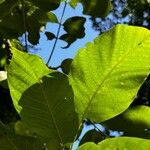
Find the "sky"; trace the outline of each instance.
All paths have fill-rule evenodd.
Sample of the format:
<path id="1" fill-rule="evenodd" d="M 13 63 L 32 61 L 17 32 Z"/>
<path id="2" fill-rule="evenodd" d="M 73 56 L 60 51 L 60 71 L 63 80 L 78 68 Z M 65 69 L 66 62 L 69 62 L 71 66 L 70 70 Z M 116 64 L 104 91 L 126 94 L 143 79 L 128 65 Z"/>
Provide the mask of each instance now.
<path id="1" fill-rule="evenodd" d="M 61 64 L 62 61 L 67 58 L 73 58 L 78 50 L 80 48 L 85 47 L 86 43 L 92 41 L 93 41 L 94 38 L 98 36 L 99 32 L 97 32 L 90 27 L 92 27 L 92 23 L 91 22 L 88 18 L 89 18 L 89 16 L 84 16 L 85 17 L 86 17 L 85 30 L 86 35 L 85 36 L 83 39 L 79 39 L 75 42 L 69 47 L 70 48 L 64 49 L 60 48 L 63 47 L 67 45 L 67 43 L 63 41 L 59 40 L 58 41 L 55 50 L 54 54 L 52 57 L 52 59 L 49 65 L 55 67 Z M 41 33 L 41 37 L 38 45 L 35 47 L 39 49 L 40 50 L 34 51 L 34 52 L 39 55 L 43 58 L 45 62 L 48 60 L 48 57 L 52 49 L 54 42 L 54 40 L 50 41 L 46 39 L 48 38 L 43 34 L 45 33 Z M 83 15 L 82 12 L 82 8 L 81 4 L 78 4 L 78 5 L 75 10 L 68 5 L 67 7 L 63 18 L 63 22 L 68 18 L 74 16 L 83 16 Z M 47 23 L 45 31 L 48 31 L 56 34 L 56 33 L 58 29 L 58 24 L 54 23 Z M 60 5 L 60 6 L 57 10 L 53 11 L 55 13 L 58 18 L 58 20 L 60 20 L 61 14 L 63 9 L 64 3 Z M 62 26 L 60 34 L 61 35 L 65 32 Z"/>

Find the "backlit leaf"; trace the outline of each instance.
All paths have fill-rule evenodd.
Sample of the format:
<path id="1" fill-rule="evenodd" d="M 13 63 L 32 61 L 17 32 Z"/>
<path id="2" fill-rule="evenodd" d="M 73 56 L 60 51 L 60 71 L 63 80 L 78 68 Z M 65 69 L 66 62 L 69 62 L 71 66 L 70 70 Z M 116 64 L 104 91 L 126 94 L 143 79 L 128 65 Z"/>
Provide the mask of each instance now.
<path id="1" fill-rule="evenodd" d="M 150 63 L 150 31 L 144 28 L 128 26 L 124 25 L 117 25 L 116 27 L 105 33 L 94 40 L 94 43 L 88 43 L 85 48 L 80 49 L 72 63 L 71 70 L 69 75 L 70 79 L 70 84 L 72 85 L 75 97 L 75 105 L 80 119 L 88 118 L 96 122 L 102 122 L 116 116 L 126 110 L 129 106 L 135 97 L 137 92 L 142 84 L 149 73 Z"/>
<path id="2" fill-rule="evenodd" d="M 136 148 L 138 150 L 149 150 L 150 148 L 150 140 L 143 139 L 141 138 L 124 137 L 120 137 L 118 138 L 109 138 L 105 140 L 104 140 L 98 144 L 97 145 L 91 142 L 85 144 L 81 146 L 78 150 L 134 150 Z"/>
<path id="3" fill-rule="evenodd" d="M 43 62 L 41 58 L 35 55 L 28 54 L 20 51 L 14 48 L 12 48 L 13 57 L 10 64 L 8 68 L 8 82 L 12 99 L 16 109 L 17 109 L 18 113 L 21 109 L 21 108 L 18 104 L 18 102 L 23 92 L 27 89 L 32 85 L 40 81 L 43 76 L 48 74 L 51 72 L 46 66 Z"/>

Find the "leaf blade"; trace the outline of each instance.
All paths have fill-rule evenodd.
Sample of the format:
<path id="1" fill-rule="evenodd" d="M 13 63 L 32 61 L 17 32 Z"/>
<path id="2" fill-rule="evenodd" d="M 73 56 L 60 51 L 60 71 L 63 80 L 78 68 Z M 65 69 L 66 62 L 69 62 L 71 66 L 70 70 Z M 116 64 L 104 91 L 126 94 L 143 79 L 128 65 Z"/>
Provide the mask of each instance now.
<path id="1" fill-rule="evenodd" d="M 140 86 L 143 83 L 149 72 L 149 44 L 150 32 L 143 28 L 137 28 L 129 26 L 121 25 L 117 25 L 115 28 L 104 34 L 95 40 L 93 44 L 89 42 L 85 48 L 80 50 L 77 54 L 72 64 L 70 76 L 70 83 L 73 88 L 75 96 L 76 111 L 77 111 L 81 120 L 85 118 L 92 119 L 93 121 L 100 122 L 107 120 L 119 114 L 128 108 Z M 142 56 L 138 57 L 140 53 Z M 134 36 L 136 33 L 136 39 Z"/>

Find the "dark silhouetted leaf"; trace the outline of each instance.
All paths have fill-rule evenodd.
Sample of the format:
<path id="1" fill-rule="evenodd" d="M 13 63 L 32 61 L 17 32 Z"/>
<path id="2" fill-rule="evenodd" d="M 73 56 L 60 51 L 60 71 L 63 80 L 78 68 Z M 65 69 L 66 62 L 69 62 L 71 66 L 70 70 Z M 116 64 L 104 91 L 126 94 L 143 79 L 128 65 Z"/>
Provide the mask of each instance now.
<path id="1" fill-rule="evenodd" d="M 61 48 L 64 48 L 62 49 L 68 48 L 71 44 L 77 40 L 77 38 L 72 35 L 68 34 L 64 34 L 58 38 L 68 43 L 67 46 Z"/>
<path id="2" fill-rule="evenodd" d="M 82 3 L 83 7 L 83 13 L 89 15 L 90 15 L 95 18 L 98 17 L 103 17 L 101 18 L 105 17 L 112 8 L 111 3 L 109 0 L 78 0 Z"/>
<path id="3" fill-rule="evenodd" d="M 60 66 L 63 72 L 63 73 L 68 74 L 69 74 L 70 70 L 70 67 L 73 59 L 69 58 L 64 60 L 63 60 Z"/>
<path id="4" fill-rule="evenodd" d="M 69 34 L 77 38 L 83 38 L 85 36 L 85 32 L 83 31 L 85 31 L 84 24 L 86 20 L 84 17 L 74 16 L 76 17 L 72 17 L 66 20 L 63 25 L 64 25 L 64 30 Z"/>
<path id="5" fill-rule="evenodd" d="M 41 0 L 43 1 L 37 0 L 30 0 L 32 3 L 41 9 L 43 9 L 43 10 L 48 12 L 48 11 L 57 9 L 58 8 L 60 4 L 60 0 Z"/>
<path id="6" fill-rule="evenodd" d="M 46 35 L 48 40 L 52 40 L 57 37 L 52 33 L 50 32 L 45 32 L 45 36 Z"/>
<path id="7" fill-rule="evenodd" d="M 67 48 L 75 41 L 79 38 L 83 38 L 85 35 L 85 31 L 84 24 L 86 20 L 84 17 L 74 16 L 76 17 L 72 17 L 66 20 L 63 25 L 64 25 L 64 30 L 68 33 L 61 36 L 60 37 L 59 39 L 66 41 L 69 44 L 66 46 L 62 48 Z"/>

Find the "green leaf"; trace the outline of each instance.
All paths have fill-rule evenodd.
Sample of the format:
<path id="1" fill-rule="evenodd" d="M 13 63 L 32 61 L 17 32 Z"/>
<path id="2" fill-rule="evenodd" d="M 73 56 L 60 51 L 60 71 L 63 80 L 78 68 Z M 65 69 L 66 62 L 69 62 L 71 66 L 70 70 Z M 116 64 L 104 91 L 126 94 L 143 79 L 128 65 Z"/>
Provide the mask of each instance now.
<path id="1" fill-rule="evenodd" d="M 52 33 L 50 32 L 45 32 L 45 34 L 48 40 L 52 40 L 57 37 Z"/>
<path id="2" fill-rule="evenodd" d="M 10 64 L 7 70 L 8 70 L 8 82 L 12 99 L 15 107 L 18 112 L 22 109 L 20 108 L 22 107 L 18 106 L 18 102 L 23 92 L 27 89 L 32 85 L 40 81 L 43 76 L 48 74 L 51 72 L 46 66 L 42 60 L 42 59 L 35 55 L 28 54 L 20 51 L 14 48 L 12 48 L 12 50 L 13 56 Z"/>
<path id="3" fill-rule="evenodd" d="M 58 8 L 60 4 L 60 0 L 41 0 L 43 1 L 35 0 L 30 0 L 32 3 L 41 9 L 48 12 L 48 11 L 57 9 Z"/>
<path id="4" fill-rule="evenodd" d="M 0 19 L 1 19 L 11 13 L 12 9 L 18 4 L 18 0 L 0 0 Z"/>
<path id="5" fill-rule="evenodd" d="M 72 64 L 73 59 L 69 58 L 64 60 L 63 60 L 60 66 L 63 72 L 63 73 L 68 74 L 69 74 L 70 70 L 71 62 Z"/>
<path id="6" fill-rule="evenodd" d="M 80 149 L 77 150 L 134 150 L 136 148 L 138 150 L 149 150 L 150 148 L 150 140 L 143 139 L 139 138 L 125 137 L 121 137 L 117 138 L 109 138 L 105 140 L 104 140 L 98 144 L 97 145 L 91 142 L 85 144 L 78 148 Z"/>
<path id="7" fill-rule="evenodd" d="M 54 23 L 58 23 L 58 21 L 57 17 L 54 13 L 50 12 L 44 13 L 46 12 L 41 12 L 41 10 L 37 11 L 36 10 L 35 17 L 39 16 L 38 17 L 37 19 L 41 25 L 44 25 L 48 22 Z"/>
<path id="8" fill-rule="evenodd" d="M 51 12 L 49 12 L 45 13 L 44 11 L 37 9 L 39 10 L 37 10 L 28 18 L 27 23 L 27 30 L 29 34 L 28 38 L 29 42 L 30 42 L 34 45 L 36 45 L 38 43 L 40 36 L 39 31 L 40 33 L 40 29 L 43 25 L 44 27 L 46 23 L 49 22 L 56 23 L 58 22 L 57 17 Z"/>
<path id="9" fill-rule="evenodd" d="M 135 106 L 135 107 L 127 109 L 126 111 L 118 116 L 107 121 L 103 123 L 102 124 L 110 129 L 115 130 L 121 131 L 125 132 L 124 135 L 131 136 L 135 136 L 143 138 L 150 138 L 150 133 L 146 132 L 145 129 L 150 129 L 150 120 L 148 119 L 150 115 L 150 107 L 144 106 Z"/>
<path id="10" fill-rule="evenodd" d="M 79 38 L 83 38 L 85 35 L 85 31 L 84 24 L 86 20 L 84 17 L 74 16 L 76 17 L 72 17 L 66 20 L 63 25 L 64 25 L 64 30 L 68 33 L 66 34 L 65 34 L 58 38 L 62 40 L 63 40 L 69 44 L 65 47 L 62 48 L 67 48 L 75 41 Z"/>
<path id="11" fill-rule="evenodd" d="M 22 15 L 20 14 L 9 14 L 4 18 L 3 19 L 1 23 L 0 21 L 0 37 L 4 38 L 8 38 L 10 39 L 15 38 L 19 36 L 21 36 L 21 34 L 22 34 L 24 30 L 23 25 Z"/>
<path id="12" fill-rule="evenodd" d="M 85 32 L 83 31 L 85 31 L 84 24 L 86 20 L 84 17 L 75 16 L 70 18 L 69 18 L 63 23 L 64 27 L 64 30 L 69 34 L 77 38 L 83 38 L 85 36 Z"/>
<path id="13" fill-rule="evenodd" d="M 76 7 L 79 0 L 71 0 L 69 4 L 70 4 L 71 7 L 75 8 Z"/>
<path id="14" fill-rule="evenodd" d="M 83 13 L 87 15 L 90 15 L 95 18 L 98 17 L 105 17 L 109 14 L 108 13 L 112 8 L 111 2 L 108 0 L 87 0 L 89 1 L 85 0 L 78 0 L 82 3 L 83 7 Z"/>
<path id="15" fill-rule="evenodd" d="M 72 89 L 69 85 L 69 84 L 67 76 L 57 72 L 53 73 L 51 73 L 50 76 L 44 77 L 41 81 L 41 83 L 37 83 L 30 87 L 29 89 L 24 92 L 19 102 L 19 104 L 22 108 L 21 112 L 20 113 L 22 119 L 29 129 L 34 132 L 40 135 L 49 139 L 52 147 L 54 140 L 57 147 L 61 144 L 72 142 L 77 132 L 78 124 L 77 114 L 75 112 Z M 57 149 L 54 144 L 54 150 L 56 150 Z"/>
<path id="16" fill-rule="evenodd" d="M 79 50 L 75 57 L 72 64 L 70 73 L 69 78 L 74 92 L 75 98 L 75 102 L 76 110 L 79 116 L 80 120 L 87 118 L 92 120 L 96 122 L 102 122 L 116 116 L 121 113 L 128 108 L 131 103 L 136 95 L 137 92 L 147 76 L 148 76 L 150 63 L 149 61 L 150 57 L 150 31 L 144 28 L 130 26 L 124 25 L 117 25 L 116 27 L 105 33 L 94 40 L 94 43 L 88 43 L 86 47 Z"/>
<path id="17" fill-rule="evenodd" d="M 64 48 L 62 49 L 69 48 L 71 44 L 77 40 L 77 38 L 72 35 L 68 34 L 64 34 L 60 36 L 59 39 L 64 41 L 68 43 L 67 46 L 61 48 Z"/>
<path id="18" fill-rule="evenodd" d="M 5 124 L 0 123 L 0 149 L 3 150 L 28 150 L 26 149 L 35 150 L 40 150 L 44 148 L 43 144 L 41 143 L 39 139 L 31 137 L 23 136 L 16 135 L 11 131 L 9 131 L 11 130 L 3 125 Z"/>
<path id="19" fill-rule="evenodd" d="M 4 0 L 0 0 L 0 4 L 1 4 L 6 1 Z"/>

